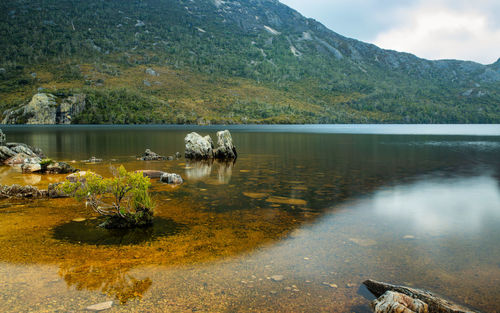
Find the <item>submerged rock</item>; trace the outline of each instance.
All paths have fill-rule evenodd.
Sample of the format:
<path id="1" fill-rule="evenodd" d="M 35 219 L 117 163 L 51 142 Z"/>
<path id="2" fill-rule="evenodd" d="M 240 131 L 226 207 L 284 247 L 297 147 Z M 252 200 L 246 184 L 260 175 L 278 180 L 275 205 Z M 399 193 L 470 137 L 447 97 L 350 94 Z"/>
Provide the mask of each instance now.
<path id="1" fill-rule="evenodd" d="M 181 176 L 177 174 L 173 173 L 165 173 L 161 176 L 160 181 L 165 183 L 170 184 L 178 185 L 183 183 L 183 180 Z"/>
<path id="2" fill-rule="evenodd" d="M 142 172 L 145 177 L 148 177 L 153 179 L 160 178 L 166 172 L 154 170 L 139 170 L 135 172 Z"/>
<path id="3" fill-rule="evenodd" d="M 153 161 L 162 160 L 166 160 L 166 157 L 160 155 L 154 152 L 147 148 L 140 158 L 140 160 L 145 161 Z"/>
<path id="4" fill-rule="evenodd" d="M 104 302 L 96 304 L 86 307 L 86 310 L 90 311 L 94 311 L 96 312 L 106 310 L 112 308 L 113 304 L 113 301 L 106 301 L 108 302 Z"/>
<path id="5" fill-rule="evenodd" d="M 213 158 L 213 142 L 209 136 L 203 137 L 196 132 L 192 132 L 186 136 L 184 140 L 185 142 L 185 157 L 189 159 L 206 159 Z"/>
<path id="6" fill-rule="evenodd" d="M 235 159 L 237 158 L 237 154 L 235 146 L 233 144 L 232 137 L 229 131 L 227 130 L 223 130 L 225 131 L 221 131 L 217 132 L 217 136 L 218 140 L 217 139 L 218 147 L 214 153 L 214 157 L 217 159 L 225 159 L 223 160 L 231 159 Z"/>

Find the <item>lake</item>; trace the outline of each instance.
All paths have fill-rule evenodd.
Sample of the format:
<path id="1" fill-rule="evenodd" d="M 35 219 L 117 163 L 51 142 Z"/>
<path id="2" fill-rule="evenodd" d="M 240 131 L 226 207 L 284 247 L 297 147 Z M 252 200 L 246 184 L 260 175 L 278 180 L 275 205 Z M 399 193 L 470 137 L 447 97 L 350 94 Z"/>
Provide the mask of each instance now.
<path id="1" fill-rule="evenodd" d="M 185 181 L 184 185 L 173 187 L 154 181 L 151 191 L 156 204 L 155 227 L 125 232 L 98 230 L 96 215 L 74 199 L 30 200 L 0 200 L 0 312 L 78 312 L 93 304 L 113 300 L 113 312 L 370 312 L 369 303 L 373 298 L 361 284 L 368 278 L 425 289 L 484 312 L 500 312 L 500 125 L 305 125 L 300 126 L 70 126 L 52 127 L 30 126 L 2 126 L 8 141 L 22 142 L 39 147 L 52 159 L 70 162 L 74 167 L 110 177 L 110 167 L 124 165 L 128 170 L 153 169 L 181 174 Z M 231 131 L 239 156 L 235 163 L 172 161 L 143 162 L 136 159 L 147 148 L 165 156 L 184 151 L 183 137 L 192 130 L 215 137 L 215 131 L 224 129 Z M 29 184 L 44 188 L 50 183 L 64 180 L 65 175 L 24 175 L 18 170 L 4 166 L 0 168 L 0 184 Z M 93 156 L 104 159 L 103 163 L 93 164 L 83 162 Z"/>

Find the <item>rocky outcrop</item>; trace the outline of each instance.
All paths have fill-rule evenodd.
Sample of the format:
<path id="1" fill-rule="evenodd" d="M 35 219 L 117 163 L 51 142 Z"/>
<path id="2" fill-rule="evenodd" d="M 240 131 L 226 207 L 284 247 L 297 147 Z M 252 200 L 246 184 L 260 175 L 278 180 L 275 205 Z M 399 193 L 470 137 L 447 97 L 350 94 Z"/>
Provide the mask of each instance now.
<path id="1" fill-rule="evenodd" d="M 417 313 L 421 312 L 440 313 L 472 313 L 477 312 L 459 305 L 450 301 L 446 300 L 427 291 L 419 289 L 396 285 L 389 284 L 373 280 L 368 280 L 362 283 L 377 297 L 381 297 L 372 303 L 372 307 L 376 312 L 393 313 Z M 387 293 L 388 291 L 393 293 Z"/>
<path id="2" fill-rule="evenodd" d="M 86 105 L 86 96 L 82 94 L 76 94 L 63 99 L 61 103 L 56 112 L 56 124 L 71 124 L 71 123 L 75 116 L 79 115 L 85 109 Z"/>
<path id="3" fill-rule="evenodd" d="M 4 118 L 1 123 L 6 124 L 71 124 L 72 119 L 83 111 L 86 105 L 86 97 L 82 94 L 72 95 L 61 98 L 59 98 L 49 93 L 36 93 L 28 104 L 15 109 L 8 110 L 4 112 Z"/>
<path id="4" fill-rule="evenodd" d="M 235 159 L 237 158 L 237 154 L 235 146 L 233 144 L 232 137 L 229 131 L 227 130 L 223 130 L 225 131 L 221 131 L 217 132 L 217 138 L 218 147 L 214 152 L 214 157 L 217 159 L 225 159 L 223 160 Z"/>
<path id="5" fill-rule="evenodd" d="M 146 149 L 139 159 L 143 161 L 151 161 L 166 160 L 167 158 L 158 154 L 154 152 L 149 149 Z"/>
<path id="6" fill-rule="evenodd" d="M 236 149 L 232 141 L 232 136 L 228 130 L 217 132 L 218 142 L 218 147 L 214 150 L 214 144 L 210 136 L 208 135 L 204 137 L 195 132 L 188 134 L 185 138 L 185 157 L 188 159 L 201 160 L 214 158 L 222 160 L 237 159 L 237 154 Z"/>
<path id="7" fill-rule="evenodd" d="M 177 174 L 173 173 L 165 173 L 161 176 L 160 181 L 168 184 L 179 185 L 183 183 L 183 180 L 181 176 Z"/>
<path id="8" fill-rule="evenodd" d="M 192 132 L 186 136 L 184 140 L 185 142 L 185 157 L 188 159 L 208 159 L 213 158 L 213 142 L 209 136 L 203 137 L 196 132 Z"/>

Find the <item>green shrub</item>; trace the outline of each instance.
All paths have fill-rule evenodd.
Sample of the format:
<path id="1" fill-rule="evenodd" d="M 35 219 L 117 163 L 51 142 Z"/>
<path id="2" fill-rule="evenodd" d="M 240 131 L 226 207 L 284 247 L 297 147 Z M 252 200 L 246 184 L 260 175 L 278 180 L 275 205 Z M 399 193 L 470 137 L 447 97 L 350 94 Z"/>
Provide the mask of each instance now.
<path id="1" fill-rule="evenodd" d="M 127 228 L 148 226 L 152 224 L 153 210 L 154 204 L 150 196 L 148 191 L 151 184 L 149 178 L 144 176 L 141 172 L 127 172 L 123 165 L 117 169 L 113 169 L 114 175 L 112 178 L 103 178 L 95 173 L 89 172 L 82 176 L 77 176 L 76 182 L 65 181 L 60 187 L 62 192 L 72 196 L 79 201 L 85 201 L 87 207 L 89 206 L 96 212 L 108 218 L 101 226 L 107 228 Z"/>

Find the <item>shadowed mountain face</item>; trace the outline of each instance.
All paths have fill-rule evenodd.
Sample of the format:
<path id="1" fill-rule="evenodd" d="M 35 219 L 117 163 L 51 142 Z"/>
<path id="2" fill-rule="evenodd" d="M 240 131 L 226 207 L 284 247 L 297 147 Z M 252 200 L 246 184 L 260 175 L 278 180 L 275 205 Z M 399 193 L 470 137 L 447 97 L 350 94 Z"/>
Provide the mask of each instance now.
<path id="1" fill-rule="evenodd" d="M 225 1 L 220 0 L 70 1 L 19 1 L 5 0 L 0 5 L 0 92 L 5 100 L 0 103 L 4 109 L 13 107 L 29 100 L 38 87 L 50 88 L 53 93 L 67 94 L 75 92 L 90 94 L 87 108 L 73 122 L 99 123 L 204 122 L 242 123 L 251 122 L 323 123 L 346 122 L 499 122 L 500 62 L 485 66 L 472 62 L 451 60 L 429 61 L 410 54 L 384 50 L 372 45 L 341 36 L 277 1 L 269 0 Z M 121 98 L 120 107 L 129 113 L 126 120 L 112 115 L 105 120 L 94 120 L 98 110 L 114 110 L 110 96 Z M 153 117 L 139 113 L 146 102 L 157 112 Z M 115 90 L 125 87 L 129 93 L 114 95 Z M 167 89 L 180 81 L 186 85 Z M 172 116 L 184 116 L 179 121 Z"/>

